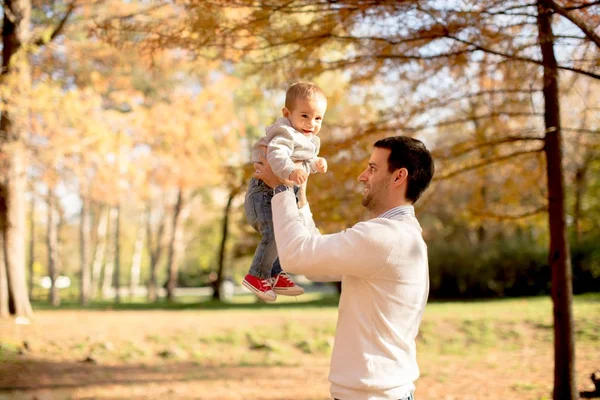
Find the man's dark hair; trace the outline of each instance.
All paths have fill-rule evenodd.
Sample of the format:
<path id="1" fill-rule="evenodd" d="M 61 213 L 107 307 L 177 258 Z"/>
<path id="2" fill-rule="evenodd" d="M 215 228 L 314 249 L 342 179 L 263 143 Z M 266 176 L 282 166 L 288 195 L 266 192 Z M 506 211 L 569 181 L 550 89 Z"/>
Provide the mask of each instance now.
<path id="1" fill-rule="evenodd" d="M 391 151 L 388 160 L 388 170 L 391 174 L 396 170 L 402 168 L 406 168 L 408 172 L 406 195 L 407 199 L 415 203 L 429 185 L 432 179 L 434 172 L 434 163 L 430 153 L 422 142 L 416 139 L 404 136 L 396 136 L 382 139 L 377 141 L 374 145 L 375 147 L 388 149 Z"/>

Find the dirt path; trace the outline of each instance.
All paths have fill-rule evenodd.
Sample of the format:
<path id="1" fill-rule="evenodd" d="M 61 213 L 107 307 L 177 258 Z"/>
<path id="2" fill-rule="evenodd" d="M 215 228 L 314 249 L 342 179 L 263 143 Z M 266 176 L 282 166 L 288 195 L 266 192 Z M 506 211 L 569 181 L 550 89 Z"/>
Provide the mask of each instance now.
<path id="1" fill-rule="evenodd" d="M 0 400 L 124 399 L 283 400 L 329 399 L 328 369 L 329 353 L 325 339 L 333 334 L 336 314 L 334 309 L 288 311 L 154 311 L 132 312 L 54 311 L 37 312 L 35 324 L 28 326 L 0 323 L 2 349 L 0 353 Z M 521 338 L 516 344 L 500 342 L 484 346 L 456 346 L 440 348 L 438 343 L 419 342 L 419 358 L 422 375 L 417 382 L 418 400 L 540 399 L 551 398 L 553 367 L 552 342 L 540 339 L 540 333 L 523 325 Z M 590 383 L 589 374 L 600 367 L 600 350 L 589 341 L 583 341 L 577 348 L 578 383 L 582 390 Z"/>

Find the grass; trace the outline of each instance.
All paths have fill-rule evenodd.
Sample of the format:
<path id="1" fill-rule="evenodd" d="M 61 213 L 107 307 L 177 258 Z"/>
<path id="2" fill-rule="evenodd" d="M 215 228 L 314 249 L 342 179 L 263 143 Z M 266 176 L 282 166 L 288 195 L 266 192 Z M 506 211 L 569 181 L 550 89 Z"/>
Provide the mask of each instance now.
<path id="1" fill-rule="evenodd" d="M 551 299 L 547 297 L 504 299 L 491 301 L 447 302 L 432 302 L 428 304 L 418 338 L 418 342 L 437 349 L 443 354 L 467 354 L 470 350 L 494 347 L 513 349 L 530 340 L 549 342 L 553 340 Z M 251 295 L 236 296 L 233 302 L 225 303 L 208 300 L 203 301 L 161 302 L 152 304 L 137 302 L 116 303 L 103 301 L 92 302 L 86 309 L 100 311 L 150 311 L 154 310 L 208 312 L 236 311 L 253 312 L 279 312 L 286 313 L 290 311 L 308 312 L 312 309 L 336 312 L 338 301 L 338 296 L 309 293 L 299 298 L 284 298 L 273 304 L 259 302 Z M 276 327 L 254 327 L 251 331 L 233 327 L 220 333 L 197 338 L 197 342 L 207 346 L 237 346 L 248 341 L 268 341 L 283 343 L 309 354 L 328 351 L 335 329 L 334 321 L 326 325 L 304 326 L 288 321 Z M 577 296 L 574 305 L 575 336 L 578 341 L 589 342 L 600 342 L 600 293 Z M 190 337 L 188 332 L 182 332 L 177 335 L 163 336 L 152 334 L 146 336 L 145 340 L 153 344 L 168 343 L 177 344 L 186 351 L 193 352 L 188 345 Z M 58 309 L 65 310 L 80 310 L 80 306 L 75 303 L 63 303 Z M 15 345 L 3 342 L 0 351 L 11 352 Z M 48 310 L 49 306 L 45 303 L 35 303 L 35 310 Z M 134 358 L 140 351 L 129 351 L 126 357 Z"/>
<path id="2" fill-rule="evenodd" d="M 90 302 L 87 306 L 83 307 L 75 300 L 63 301 L 59 307 L 54 307 L 45 301 L 32 301 L 33 310 L 78 310 L 82 309 L 89 310 L 116 311 L 175 310 L 243 310 L 307 308 L 338 307 L 338 295 L 323 295 L 319 293 L 307 293 L 298 298 L 280 296 L 276 303 L 268 304 L 257 300 L 256 296 L 250 294 L 236 295 L 231 302 L 224 302 L 216 301 L 211 298 L 187 297 L 177 298 L 177 301 L 168 301 L 163 299 L 155 303 L 147 303 L 145 299 L 123 300 L 118 304 L 114 301 L 100 300 Z"/>
<path id="3" fill-rule="evenodd" d="M 260 371 L 271 369 L 291 375 L 294 370 L 317 369 L 324 388 L 336 324 L 338 297 L 309 293 L 296 299 L 290 298 L 271 304 L 257 303 L 251 295 L 236 297 L 232 304 L 192 299 L 174 303 L 163 302 L 159 304 L 95 302 L 83 311 L 76 303 L 65 303 L 57 311 L 42 303 L 35 303 L 35 322 L 29 326 L 19 326 L 0 320 L 0 389 L 18 385 L 9 374 L 2 378 L 2 364 L 11 369 L 18 365 L 42 369 L 31 374 L 49 374 L 48 382 L 70 379 L 71 369 L 78 370 L 82 360 L 89 360 L 99 366 L 131 366 L 133 376 L 149 374 L 147 368 L 176 381 L 204 382 L 209 371 L 225 371 L 235 377 L 239 368 Z M 498 394 L 498 398 L 537 399 L 547 397 L 551 386 L 553 337 L 551 300 L 547 296 L 489 301 L 449 302 L 430 302 L 427 306 L 417 341 L 418 355 L 422 373 L 420 380 L 423 400 L 459 396 L 471 384 L 472 398 L 478 399 L 477 391 Z M 600 293 L 575 296 L 573 307 L 580 382 L 588 378 L 591 368 L 597 368 L 600 318 Z M 292 387 L 304 387 L 307 383 L 301 378 L 288 378 Z M 237 380 L 221 382 L 219 387 L 235 390 Z M 55 375 L 42 363 L 37 368 L 35 362 L 54 362 Z M 86 398 L 103 398 L 101 392 L 90 391 Z M 62 371 L 60 365 L 75 361 L 76 367 L 66 366 L 67 371 Z M 104 379 L 114 373 L 103 370 L 97 373 Z M 91 367 L 89 381 L 99 381 Z M 135 398 L 122 393 L 109 398 Z M 206 390 L 205 385 L 190 390 Z M 180 375 L 172 370 L 181 367 Z"/>
<path id="4" fill-rule="evenodd" d="M 474 352 L 480 352 L 490 348 L 513 350 L 532 342 L 549 342 L 553 341 L 551 303 L 548 297 L 536 297 L 488 301 L 454 302 L 431 302 L 427 307 L 418 338 L 419 345 L 434 349 L 439 354 L 468 356 Z M 276 354 L 299 350 L 304 354 L 329 354 L 335 330 L 335 318 L 330 318 L 327 323 L 308 325 L 295 323 L 293 319 L 274 325 L 260 326 L 244 329 L 244 323 L 211 334 L 182 331 L 167 334 L 155 333 L 147 334 L 141 339 L 142 345 L 121 344 L 118 350 L 110 350 L 111 344 L 76 343 L 68 350 L 77 353 L 93 352 L 103 355 L 113 352 L 115 357 L 122 360 L 146 359 L 154 354 L 146 348 L 162 346 L 158 352 L 165 358 L 191 358 L 204 361 L 216 359 L 231 348 L 244 348 Z M 138 302 L 116 304 L 112 302 L 94 302 L 86 309 L 98 311 L 148 311 L 201 312 L 284 313 L 295 312 L 304 314 L 322 310 L 334 317 L 338 301 L 337 296 L 309 293 L 299 298 L 283 298 L 274 304 L 258 303 L 252 295 L 237 296 L 232 303 L 222 303 L 211 300 L 200 302 L 186 301 L 149 304 Z M 600 341 L 600 293 L 577 296 L 574 305 L 575 336 L 579 342 L 593 343 Z M 19 344 L 2 339 L 0 350 L 0 358 L 19 353 Z M 226 357 L 232 364 L 248 365 L 249 360 L 235 358 L 241 355 Z M 77 303 L 67 303 L 60 306 L 61 310 L 79 310 Z M 265 357 L 262 362 L 269 364 L 282 362 L 276 357 Z M 36 310 L 47 310 L 49 305 L 42 303 L 35 303 Z"/>

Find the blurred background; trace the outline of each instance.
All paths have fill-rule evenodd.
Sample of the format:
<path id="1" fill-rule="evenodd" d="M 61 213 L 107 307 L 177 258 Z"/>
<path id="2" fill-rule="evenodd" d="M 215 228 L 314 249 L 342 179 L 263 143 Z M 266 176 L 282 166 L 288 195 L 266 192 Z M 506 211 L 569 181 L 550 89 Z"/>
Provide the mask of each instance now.
<path id="1" fill-rule="evenodd" d="M 207 286 L 217 278 L 231 277 L 236 285 L 249 265 L 258 237 L 245 223 L 242 207 L 251 146 L 282 111 L 286 87 L 297 80 L 315 81 L 328 95 L 329 106 L 321 135 L 322 153 L 331 163 L 330 173 L 312 176 L 308 196 L 322 233 L 338 231 L 363 219 L 357 177 L 364 168 L 374 141 L 388 135 L 410 135 L 423 140 L 435 155 L 436 181 L 416 206 L 429 245 L 433 298 L 491 297 L 548 294 L 551 275 L 547 260 L 549 242 L 548 189 L 543 148 L 545 136 L 543 78 L 535 16 L 538 8 L 527 3 L 474 3 L 462 10 L 452 3 L 395 2 L 380 5 L 358 2 L 267 4 L 253 8 L 250 3 L 189 2 L 132 1 L 32 2 L 28 42 L 13 57 L 29 64 L 3 76 L 3 117 L 12 124 L 2 147 L 4 159 L 19 145 L 24 182 L 15 207 L 23 214 L 28 289 L 33 299 L 48 298 L 48 284 L 62 275 L 70 279 L 70 287 L 52 292 L 52 304 L 81 295 L 82 301 L 145 288 L 151 302 L 179 287 Z M 579 293 L 600 288 L 599 242 L 598 46 L 567 18 L 554 18 L 563 141 L 564 212 L 572 252 L 574 292 Z M 598 5 L 572 12 L 592 29 L 598 19 Z"/>

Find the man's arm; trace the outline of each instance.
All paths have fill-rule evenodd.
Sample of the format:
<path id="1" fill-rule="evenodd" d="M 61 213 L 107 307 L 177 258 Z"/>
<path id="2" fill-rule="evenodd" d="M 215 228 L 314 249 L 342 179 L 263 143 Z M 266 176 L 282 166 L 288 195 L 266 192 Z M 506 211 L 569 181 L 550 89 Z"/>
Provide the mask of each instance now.
<path id="1" fill-rule="evenodd" d="M 389 252 L 388 241 L 377 239 L 376 229 L 385 227 L 373 227 L 371 222 L 358 223 L 353 227 L 339 233 L 326 235 L 318 235 L 313 233 L 304 225 L 296 207 L 294 195 L 290 192 L 284 192 L 273 196 L 272 205 L 274 229 L 279 258 L 283 268 L 288 272 L 310 276 L 339 275 L 350 275 L 367 278 L 373 275 L 386 265 Z M 379 236 L 386 233 L 381 232 Z"/>
<path id="2" fill-rule="evenodd" d="M 315 225 L 310 207 L 304 195 L 304 200 L 299 199 L 298 204 L 303 201 L 304 205 L 300 207 L 298 211 L 304 225 L 307 229 L 310 234 L 315 235 L 321 235 Z M 338 282 L 342 280 L 342 275 L 325 275 L 319 274 L 317 275 L 305 275 L 305 277 L 311 281 L 316 282 Z M 298 195 L 299 195 L 303 192 L 299 192 Z"/>

